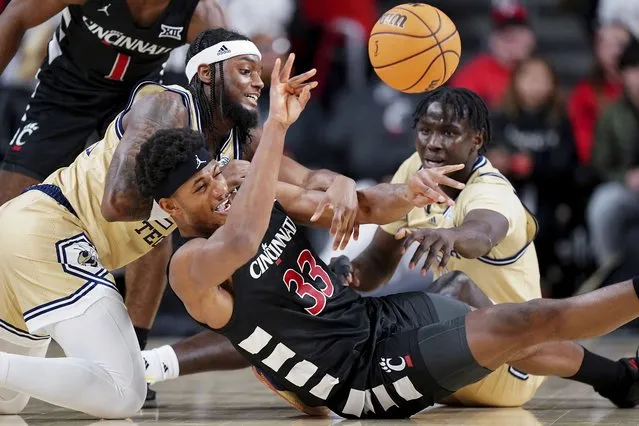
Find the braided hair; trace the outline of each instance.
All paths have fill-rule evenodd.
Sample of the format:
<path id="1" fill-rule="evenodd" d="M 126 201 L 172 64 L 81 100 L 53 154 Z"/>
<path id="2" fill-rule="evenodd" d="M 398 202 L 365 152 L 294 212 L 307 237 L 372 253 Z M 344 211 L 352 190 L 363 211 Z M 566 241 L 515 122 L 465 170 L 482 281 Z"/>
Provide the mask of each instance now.
<path id="1" fill-rule="evenodd" d="M 204 88 L 205 84 L 199 79 L 197 73 L 193 77 L 189 83 L 189 90 L 192 94 L 195 100 L 197 106 L 202 116 L 202 124 L 205 135 L 211 136 L 215 128 L 214 118 L 216 110 L 220 110 L 220 115 L 224 117 L 225 107 L 229 106 L 225 104 L 224 87 L 224 77 L 223 62 L 209 64 L 211 80 L 210 100 L 208 99 Z M 209 47 L 221 42 L 240 40 L 250 40 L 249 38 L 237 32 L 228 30 L 224 28 L 215 28 L 200 33 L 189 47 L 186 57 L 186 64 L 194 56 Z M 250 139 L 250 129 L 237 126 L 238 138 L 241 147 L 247 146 Z M 217 75 L 219 75 L 219 84 L 215 84 Z"/>
<path id="2" fill-rule="evenodd" d="M 492 136 L 489 111 L 485 103 L 477 94 L 470 90 L 462 88 L 441 87 L 437 89 L 427 93 L 423 99 L 418 105 L 413 115 L 413 128 L 415 128 L 420 120 L 426 113 L 429 107 L 433 103 L 438 102 L 442 105 L 442 109 L 451 111 L 453 119 L 458 120 L 466 119 L 470 128 L 481 135 L 483 143 L 482 150 L 485 150 L 485 145 L 490 142 Z"/>

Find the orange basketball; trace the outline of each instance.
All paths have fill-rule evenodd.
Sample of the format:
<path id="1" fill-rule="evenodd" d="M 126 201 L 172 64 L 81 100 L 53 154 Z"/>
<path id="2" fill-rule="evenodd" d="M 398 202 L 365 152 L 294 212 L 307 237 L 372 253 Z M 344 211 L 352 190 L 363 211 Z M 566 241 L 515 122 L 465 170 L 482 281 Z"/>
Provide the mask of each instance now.
<path id="1" fill-rule="evenodd" d="M 369 58 L 378 76 L 389 86 L 406 93 L 420 93 L 435 89 L 445 83 L 452 75 L 458 66 L 461 52 L 461 41 L 455 25 L 448 16 L 435 7 L 422 3 L 407 3 L 393 8 L 382 15 L 373 28 L 369 41 Z"/>

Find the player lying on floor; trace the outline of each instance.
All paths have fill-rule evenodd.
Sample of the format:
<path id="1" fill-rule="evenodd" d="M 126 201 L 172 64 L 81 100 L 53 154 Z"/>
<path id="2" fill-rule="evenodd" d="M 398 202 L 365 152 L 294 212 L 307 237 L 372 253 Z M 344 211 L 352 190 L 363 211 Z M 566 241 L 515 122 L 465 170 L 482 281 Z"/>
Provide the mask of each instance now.
<path id="1" fill-rule="evenodd" d="M 416 173 L 428 173 L 441 165 L 466 164 L 464 169 L 453 172 L 450 176 L 465 184 L 463 190 L 441 187 L 456 202 L 453 207 L 443 203 L 414 209 L 400 220 L 380 227 L 369 247 L 353 261 L 352 270 L 349 260 L 342 257 L 331 266 L 350 274 L 348 283 L 358 290 L 370 291 L 384 284 L 391 277 L 401 258 L 405 247 L 415 241 L 421 243 L 412 263 L 416 265 L 421 255 L 427 258 L 423 266 L 424 272 L 432 265 L 465 272 L 445 275 L 436 281 L 427 291 L 453 297 L 475 307 L 485 307 L 496 303 L 521 302 L 542 297 L 534 239 L 537 227 L 536 221 L 519 200 L 508 180 L 482 155 L 483 148 L 491 141 L 488 108 L 475 93 L 464 89 L 442 88 L 426 94 L 414 114 L 416 152 L 397 171 L 392 183 L 405 184 Z M 477 383 L 461 389 L 443 402 L 454 404 L 492 406 L 520 406 L 532 399 L 547 375 L 555 375 L 591 385 L 599 393 L 621 407 L 634 407 L 639 399 L 637 388 L 639 373 L 631 359 L 623 358 L 616 362 L 590 352 L 574 342 L 565 342 L 553 346 L 540 365 L 518 363 L 523 371 L 506 364 Z M 188 338 L 174 344 L 143 352 L 152 380 L 160 380 L 197 371 L 242 368 L 246 366 L 246 359 L 236 354 L 226 338 L 209 331 L 210 340 Z M 262 381 L 300 409 L 298 399 L 275 383 L 266 371 L 256 373 Z M 410 229 L 410 237 L 403 238 L 404 228 Z M 454 248 L 456 256 L 443 256 Z M 162 367 L 163 363 L 171 366 L 167 372 Z"/>
<path id="2" fill-rule="evenodd" d="M 242 354 L 296 394 L 307 406 L 324 406 L 346 417 L 407 417 L 483 377 L 504 364 L 530 363 L 562 341 L 603 335 L 639 316 L 639 281 L 628 281 L 583 296 L 561 300 L 536 300 L 518 304 L 503 304 L 473 311 L 468 305 L 442 296 L 413 293 L 377 298 L 364 298 L 350 288 L 334 284 L 338 279 L 318 260 L 306 239 L 297 233 L 296 223 L 309 223 L 321 195 L 298 187 L 277 185 L 277 172 L 282 156 L 286 129 L 295 121 L 309 97 L 308 87 L 296 97 L 285 88 L 291 64 L 280 73 L 279 60 L 272 75 L 271 107 L 262 138 L 244 183 L 233 198 L 216 163 L 204 149 L 201 135 L 188 130 L 158 131 L 137 155 L 136 177 L 141 194 L 152 195 L 173 219 L 183 235 L 191 238 L 171 259 L 169 281 L 193 318 L 227 337 Z M 408 187 L 405 200 L 423 206 L 425 199 L 419 192 L 419 173 Z M 375 206 L 360 201 L 360 222 L 366 222 Z M 385 369 L 382 359 L 402 357 L 403 368 Z M 327 214 L 317 221 L 326 227 L 331 221 Z"/>

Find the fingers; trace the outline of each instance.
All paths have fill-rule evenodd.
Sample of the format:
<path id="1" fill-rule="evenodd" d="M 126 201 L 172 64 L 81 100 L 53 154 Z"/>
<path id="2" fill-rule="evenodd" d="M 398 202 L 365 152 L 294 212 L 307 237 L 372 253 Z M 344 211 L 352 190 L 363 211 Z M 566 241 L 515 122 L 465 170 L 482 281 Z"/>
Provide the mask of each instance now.
<path id="1" fill-rule="evenodd" d="M 331 207 L 330 203 L 326 200 L 324 199 L 320 201 L 320 202 L 313 214 L 310 220 L 312 222 L 314 222 L 318 220 L 324 213 L 327 208 L 331 208 Z"/>
<path id="2" fill-rule="evenodd" d="M 426 255 L 430 252 L 430 245 L 427 240 L 422 240 L 417 249 L 413 255 L 409 263 L 409 270 L 413 270 L 422 257 Z"/>
<path id="3" fill-rule="evenodd" d="M 305 83 L 305 82 L 317 74 L 317 70 L 313 68 L 313 69 L 310 70 L 306 72 L 290 78 L 288 81 L 289 86 L 294 86 Z"/>
<path id="4" fill-rule="evenodd" d="M 353 229 L 353 240 L 358 241 L 359 237 L 359 229 L 360 231 L 359 225 L 360 227 L 359 223 L 355 223 Z"/>
<path id="5" fill-rule="evenodd" d="M 288 83 L 292 69 L 295 57 L 295 53 L 291 53 L 288 57 L 286 62 L 280 74 L 279 82 L 284 83 Z"/>
<path id="6" fill-rule="evenodd" d="M 466 166 L 463 164 L 457 164 L 453 165 L 447 165 L 438 167 L 431 169 L 429 169 L 435 171 L 440 174 L 447 174 L 451 173 L 455 171 L 461 170 Z"/>
<path id="7" fill-rule="evenodd" d="M 425 276 L 435 261 L 445 243 L 441 240 L 436 240 L 430 247 L 430 249 L 420 273 L 423 276 Z"/>
<path id="8" fill-rule="evenodd" d="M 447 244 L 442 248 L 442 257 L 439 263 L 439 268 L 444 268 L 447 264 L 451 256 L 452 251 L 453 249 L 454 248 Z"/>
<path id="9" fill-rule="evenodd" d="M 344 234 L 341 232 L 343 220 L 343 209 L 337 208 L 339 209 L 334 209 L 334 213 L 330 230 L 330 234 L 335 237 L 333 242 L 332 249 L 336 250 L 339 248 L 341 240 Z"/>
<path id="10" fill-rule="evenodd" d="M 465 186 L 464 184 L 448 177 L 443 175 L 436 175 L 435 179 L 436 181 L 439 185 L 443 185 L 457 189 L 462 190 Z"/>
<path id="11" fill-rule="evenodd" d="M 395 239 L 398 240 L 400 240 L 404 238 L 413 233 L 413 230 L 409 228 L 401 228 L 395 235 Z"/>
<path id="12" fill-rule="evenodd" d="M 293 87 L 289 85 L 286 86 L 286 92 L 290 95 L 300 95 L 303 91 L 305 87 L 310 87 L 308 88 L 312 90 L 318 86 L 318 82 L 307 82 L 309 83 L 304 83 Z"/>
<path id="13" fill-rule="evenodd" d="M 311 97 L 311 85 L 306 85 L 303 89 L 301 93 L 298 98 L 299 99 L 300 107 L 305 108 Z M 314 87 L 318 86 L 316 82 Z"/>
<path id="14" fill-rule="evenodd" d="M 271 74 L 271 85 L 276 86 L 280 81 L 279 77 L 280 73 L 281 66 L 281 62 L 280 58 L 276 58 L 275 64 Z"/>
<path id="15" fill-rule="evenodd" d="M 342 234 L 341 242 L 339 247 L 340 250 L 344 250 L 349 242 L 351 237 L 353 233 L 353 229 L 355 224 L 355 220 L 356 214 L 352 211 L 346 212 L 346 216 L 347 216 L 343 222 L 345 224 L 340 231 Z"/>

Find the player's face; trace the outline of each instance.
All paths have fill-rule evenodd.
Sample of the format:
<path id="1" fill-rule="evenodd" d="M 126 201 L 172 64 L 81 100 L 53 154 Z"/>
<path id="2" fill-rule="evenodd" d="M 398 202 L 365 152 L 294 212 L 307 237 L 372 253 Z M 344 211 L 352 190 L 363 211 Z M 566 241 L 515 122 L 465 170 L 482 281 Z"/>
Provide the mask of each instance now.
<path id="1" fill-rule="evenodd" d="M 450 109 L 443 109 L 441 103 L 433 102 L 417 124 L 416 149 L 425 168 L 429 168 L 457 164 L 466 164 L 466 168 L 461 171 L 471 168 L 477 156 L 478 150 L 481 146 L 481 138 L 468 125 L 467 120 L 456 118 Z"/>
<path id="2" fill-rule="evenodd" d="M 172 197 L 175 205 L 175 212 L 168 212 L 174 217 L 181 228 L 195 231 L 199 234 L 209 234 L 225 223 L 232 200 L 232 195 L 229 191 L 225 179 L 221 173 L 222 167 L 218 162 L 211 162 L 203 169 L 192 177 L 180 187 Z"/>
<path id="3" fill-rule="evenodd" d="M 249 111 L 256 112 L 259 98 L 264 84 L 261 78 L 262 66 L 260 59 L 254 55 L 246 55 L 230 59 L 225 62 L 224 67 L 225 91 L 224 96 L 231 104 L 240 106 Z"/>
<path id="4" fill-rule="evenodd" d="M 533 110 L 538 109 L 550 101 L 555 89 L 554 79 L 551 71 L 546 63 L 536 59 L 526 61 L 523 65 L 515 77 L 515 88 L 519 99 L 523 108 Z"/>

